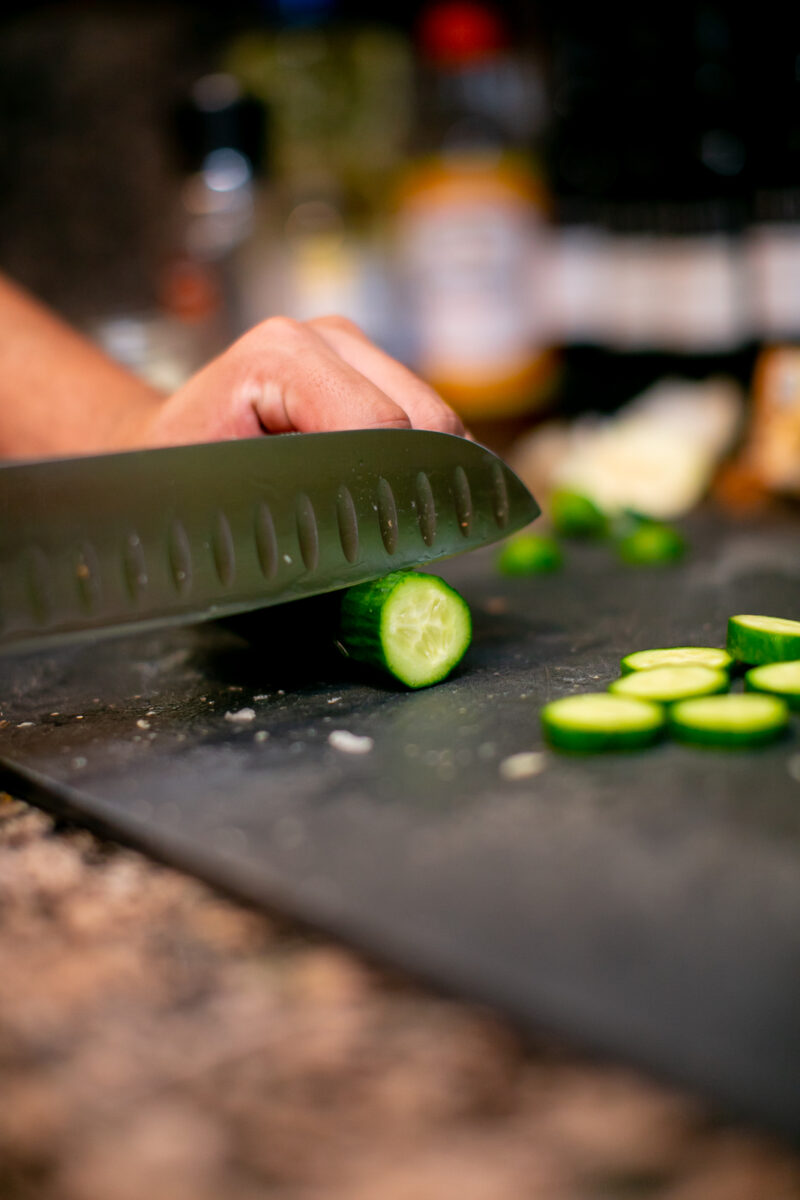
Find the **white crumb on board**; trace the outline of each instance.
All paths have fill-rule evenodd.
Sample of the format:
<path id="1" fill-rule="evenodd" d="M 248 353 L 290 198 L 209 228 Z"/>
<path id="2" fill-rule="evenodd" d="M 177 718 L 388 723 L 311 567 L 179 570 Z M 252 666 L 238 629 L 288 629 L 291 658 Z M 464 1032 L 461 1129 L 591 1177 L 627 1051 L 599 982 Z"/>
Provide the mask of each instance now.
<path id="1" fill-rule="evenodd" d="M 538 774 L 544 769 L 546 760 L 543 752 L 521 752 L 505 758 L 499 765 L 499 772 L 504 779 L 515 780 L 531 777 Z"/>
<path id="2" fill-rule="evenodd" d="M 269 732 L 265 730 L 260 730 L 255 733 L 254 738 L 254 742 L 261 743 L 266 741 L 269 736 Z"/>
<path id="3" fill-rule="evenodd" d="M 143 718 L 139 718 L 136 722 L 137 727 L 141 729 L 146 730 L 150 728 L 150 722 Z"/>
<path id="4" fill-rule="evenodd" d="M 352 754 L 365 754 L 371 751 L 374 745 L 374 741 L 371 737 L 357 735 L 345 730 L 334 730 L 328 736 L 328 743 L 334 748 L 342 752 Z"/>
<path id="5" fill-rule="evenodd" d="M 226 711 L 225 718 L 228 722 L 239 724 L 244 724 L 254 720 L 256 715 L 255 710 L 249 706 L 236 711 Z"/>
<path id="6" fill-rule="evenodd" d="M 35 722 L 31 721 L 25 721 L 18 723 L 17 728 L 21 728 L 32 727 L 34 726 Z"/>

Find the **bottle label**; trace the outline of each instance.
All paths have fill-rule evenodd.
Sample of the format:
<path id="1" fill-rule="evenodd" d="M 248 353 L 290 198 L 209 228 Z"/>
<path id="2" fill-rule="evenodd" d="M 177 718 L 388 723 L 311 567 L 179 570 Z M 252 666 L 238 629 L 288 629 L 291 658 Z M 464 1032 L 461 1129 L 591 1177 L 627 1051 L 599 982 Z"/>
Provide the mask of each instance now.
<path id="1" fill-rule="evenodd" d="M 469 410 L 475 414 L 498 415 L 507 407 L 502 391 L 527 377 L 538 358 L 538 350 L 546 341 L 537 298 L 548 252 L 544 220 L 524 190 L 508 186 L 504 179 L 478 172 L 472 177 L 456 178 L 417 190 L 402 211 L 399 227 L 399 250 L 408 292 L 408 308 L 414 328 L 415 367 L 447 396 L 470 392 Z M 513 405 L 525 407 L 520 398 Z"/>
<path id="2" fill-rule="evenodd" d="M 776 223 L 755 227 L 750 234 L 748 248 L 748 263 L 752 285 L 753 317 L 758 336 L 769 339 L 796 337 L 800 334 L 800 225 Z"/>

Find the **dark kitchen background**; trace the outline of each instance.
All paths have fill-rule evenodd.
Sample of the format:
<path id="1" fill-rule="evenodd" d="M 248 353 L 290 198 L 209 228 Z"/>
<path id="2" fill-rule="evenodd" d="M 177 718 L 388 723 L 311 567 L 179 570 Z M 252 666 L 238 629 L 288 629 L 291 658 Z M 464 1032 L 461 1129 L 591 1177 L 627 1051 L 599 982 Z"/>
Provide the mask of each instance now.
<path id="1" fill-rule="evenodd" d="M 113 355 L 168 390 L 253 322 L 280 311 L 302 318 L 338 310 L 356 320 L 375 340 L 429 378 L 487 439 L 512 455 L 535 430 L 586 412 L 612 412 L 663 380 L 734 380 L 749 411 L 774 403 L 768 384 L 776 374 L 800 463 L 800 411 L 791 346 L 800 336 L 800 14 L 789 5 L 684 5 L 483 4 L 481 0 L 376 7 L 337 0 L 275 0 L 264 4 L 19 4 L 8 7 L 0 25 L 0 266 L 88 332 Z M 790 465 L 782 474 L 756 453 L 728 491 L 798 487 Z"/>

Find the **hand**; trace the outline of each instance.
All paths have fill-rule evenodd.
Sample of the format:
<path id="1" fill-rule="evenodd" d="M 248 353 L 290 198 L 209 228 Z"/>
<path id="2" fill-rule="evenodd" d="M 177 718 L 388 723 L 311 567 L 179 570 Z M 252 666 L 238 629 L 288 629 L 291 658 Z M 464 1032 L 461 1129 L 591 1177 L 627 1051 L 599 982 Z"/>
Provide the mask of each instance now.
<path id="1" fill-rule="evenodd" d="M 371 343 L 358 328 L 342 318 L 328 317 L 303 323 L 276 316 L 257 325 L 168 398 L 115 362 L 16 285 L 0 275 L 0 458 L 41 458 L 253 436 L 268 433 L 324 431 L 354 428 L 425 428 L 463 435 L 463 423 L 431 388 Z"/>
<path id="2" fill-rule="evenodd" d="M 309 432 L 364 428 L 421 428 L 462 435 L 466 434 L 461 420 L 427 384 L 379 349 L 352 323 L 341 317 L 326 317 L 303 322 L 275 316 L 254 327 L 168 398 L 142 415 L 130 438 L 129 445 L 165 445 L 257 436 L 263 433 Z"/>

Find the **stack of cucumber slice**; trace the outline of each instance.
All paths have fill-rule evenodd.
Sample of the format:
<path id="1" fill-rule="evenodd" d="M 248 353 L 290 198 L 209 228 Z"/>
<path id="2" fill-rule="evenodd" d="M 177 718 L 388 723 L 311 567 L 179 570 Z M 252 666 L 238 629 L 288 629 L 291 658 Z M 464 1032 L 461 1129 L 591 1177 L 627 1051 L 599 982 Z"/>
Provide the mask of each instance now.
<path id="1" fill-rule="evenodd" d="M 568 697 L 547 704 L 541 713 L 545 735 L 556 748 L 578 751 L 639 748 L 654 743 L 664 732 L 685 743 L 730 748 L 756 747 L 779 737 L 788 727 L 790 709 L 800 711 L 800 621 L 765 616 L 737 615 L 729 619 L 727 647 L 683 646 L 636 651 L 621 659 L 621 677 L 609 683 L 607 692 Z M 739 664 L 751 666 L 744 676 L 744 692 L 730 694 L 729 670 Z"/>

